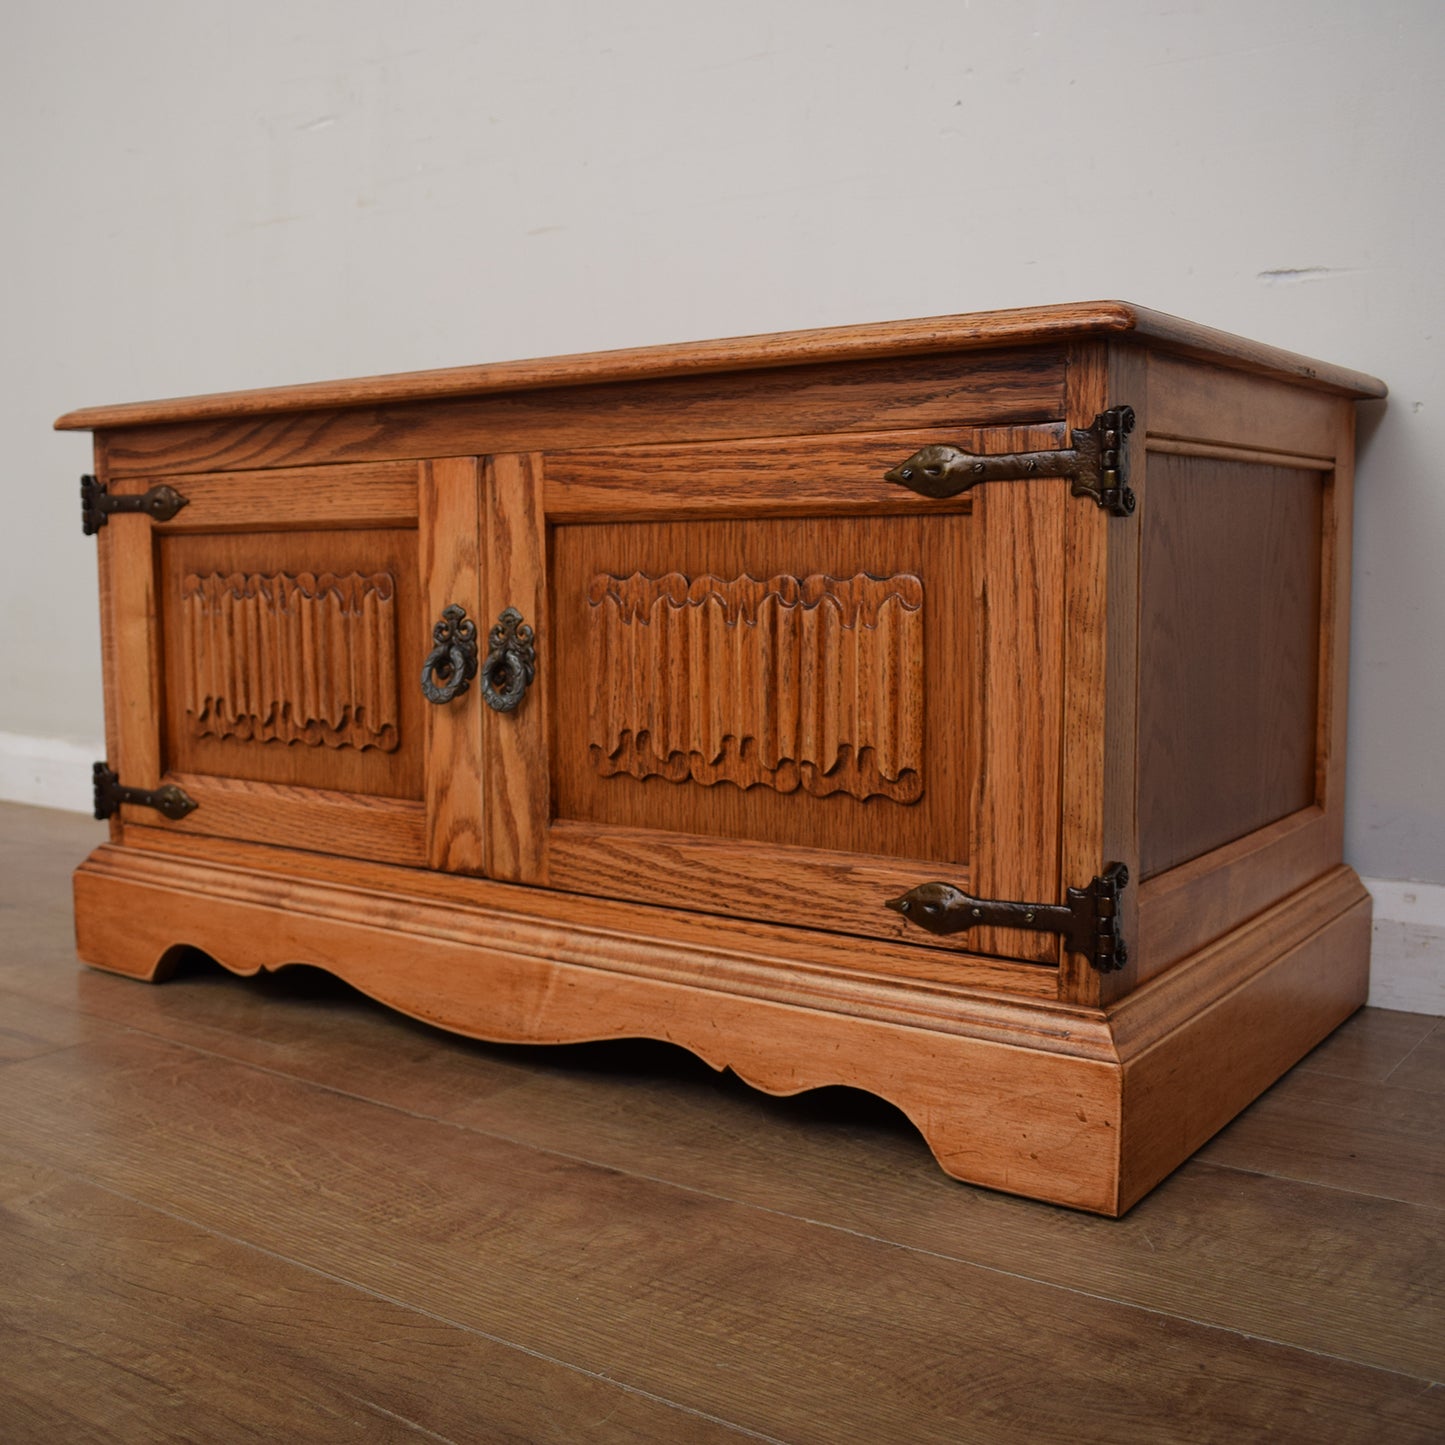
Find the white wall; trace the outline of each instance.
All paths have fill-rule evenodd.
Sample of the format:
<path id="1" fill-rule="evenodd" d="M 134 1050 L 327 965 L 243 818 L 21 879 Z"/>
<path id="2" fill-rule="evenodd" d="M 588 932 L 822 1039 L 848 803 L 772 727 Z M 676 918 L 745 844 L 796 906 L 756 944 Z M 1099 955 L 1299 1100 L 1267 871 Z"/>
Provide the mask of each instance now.
<path id="1" fill-rule="evenodd" d="M 1 183 L 4 199 L 0 380 L 6 463 L 0 536 L 0 733 L 90 744 L 101 732 L 93 548 L 78 532 L 75 491 L 87 440 L 47 432 L 55 414 L 77 405 L 557 352 L 1116 295 L 1382 375 L 1393 397 L 1365 417 L 1360 470 L 1347 856 L 1366 875 L 1445 885 L 1445 666 L 1445 495 L 1435 454 L 1442 425 L 1445 5 L 1436 0 L 1282 0 L 1088 4 L 1057 0 L 729 0 L 346 3 L 342 0 L 9 0 L 0 34 Z"/>

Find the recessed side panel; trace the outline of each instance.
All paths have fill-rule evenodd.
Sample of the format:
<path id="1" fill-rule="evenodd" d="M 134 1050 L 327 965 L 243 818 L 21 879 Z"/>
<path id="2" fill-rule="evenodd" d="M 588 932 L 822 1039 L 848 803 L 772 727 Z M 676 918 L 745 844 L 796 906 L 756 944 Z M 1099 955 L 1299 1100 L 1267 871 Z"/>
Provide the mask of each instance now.
<path id="1" fill-rule="evenodd" d="M 1139 823 L 1142 875 L 1159 874 L 1315 804 L 1320 676 L 1322 519 L 1326 474 L 1314 469 L 1151 452 L 1143 517 L 1139 675 Z"/>

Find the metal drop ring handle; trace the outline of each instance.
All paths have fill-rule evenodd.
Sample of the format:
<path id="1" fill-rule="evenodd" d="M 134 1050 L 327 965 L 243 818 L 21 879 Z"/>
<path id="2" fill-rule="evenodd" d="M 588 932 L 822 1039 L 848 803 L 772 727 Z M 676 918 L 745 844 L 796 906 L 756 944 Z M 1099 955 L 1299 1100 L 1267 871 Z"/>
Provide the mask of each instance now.
<path id="1" fill-rule="evenodd" d="M 510 712 L 517 708 L 534 678 L 536 664 L 533 628 L 525 623 L 521 613 L 509 606 L 503 611 L 488 636 L 489 652 L 482 667 L 481 686 L 484 699 L 489 707 L 498 712 Z"/>
<path id="2" fill-rule="evenodd" d="M 445 704 L 466 693 L 478 669 L 477 625 L 466 618 L 465 609 L 454 604 L 446 607 L 433 632 L 434 647 L 425 660 L 421 676 L 421 688 L 426 699 L 435 704 Z"/>

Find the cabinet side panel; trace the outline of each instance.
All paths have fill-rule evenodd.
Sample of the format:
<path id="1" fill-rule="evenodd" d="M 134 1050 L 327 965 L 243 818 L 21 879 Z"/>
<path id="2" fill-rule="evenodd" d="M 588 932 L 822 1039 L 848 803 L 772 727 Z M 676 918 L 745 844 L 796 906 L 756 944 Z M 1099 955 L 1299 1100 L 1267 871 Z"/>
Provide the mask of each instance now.
<path id="1" fill-rule="evenodd" d="M 1219 458 L 1153 453 L 1149 465 L 1141 564 L 1143 596 L 1139 667 L 1139 812 L 1142 875 L 1156 875 L 1316 803 L 1323 473 Z"/>

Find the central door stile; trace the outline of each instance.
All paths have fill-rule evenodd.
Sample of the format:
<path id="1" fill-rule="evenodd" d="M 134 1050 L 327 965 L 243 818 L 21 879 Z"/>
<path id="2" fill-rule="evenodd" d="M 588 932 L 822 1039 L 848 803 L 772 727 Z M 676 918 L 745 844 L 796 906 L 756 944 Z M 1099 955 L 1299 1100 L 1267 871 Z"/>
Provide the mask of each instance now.
<path id="1" fill-rule="evenodd" d="M 484 785 L 479 714 L 484 711 L 478 688 L 454 685 L 447 701 L 426 708 L 425 791 L 428 866 L 453 873 L 479 875 L 487 871 Z M 420 464 L 419 511 L 421 566 L 426 607 L 418 625 L 430 626 L 450 610 L 460 609 L 471 618 L 480 618 L 483 585 L 480 522 L 481 467 L 476 456 L 427 461 Z M 421 686 L 420 679 L 408 679 L 406 686 Z"/>
<path id="2" fill-rule="evenodd" d="M 483 549 L 481 625 L 503 645 L 498 697 L 512 705 L 484 707 L 482 721 L 484 791 L 486 798 L 487 872 L 493 878 L 538 885 L 546 884 L 551 802 L 547 715 L 552 688 L 546 577 L 546 522 L 542 496 L 543 462 L 541 454 L 501 454 L 487 458 L 483 472 L 481 532 Z M 513 646 L 515 661 L 505 662 L 509 636 L 530 644 L 530 654 Z M 514 676 L 530 662 L 536 680 Z"/>

